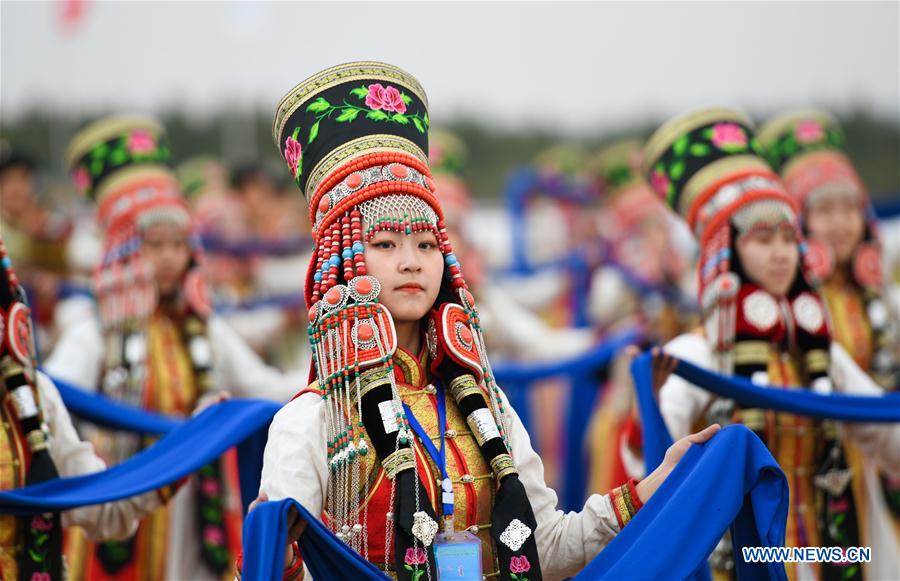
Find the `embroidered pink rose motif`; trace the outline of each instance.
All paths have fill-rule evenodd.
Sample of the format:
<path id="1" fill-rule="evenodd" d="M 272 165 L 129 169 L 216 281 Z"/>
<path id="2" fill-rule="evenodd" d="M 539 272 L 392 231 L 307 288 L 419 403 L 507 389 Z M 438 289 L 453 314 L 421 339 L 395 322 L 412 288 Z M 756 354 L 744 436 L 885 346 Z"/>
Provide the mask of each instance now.
<path id="1" fill-rule="evenodd" d="M 52 581 L 50 574 L 45 572 L 36 572 L 31 575 L 30 581 Z"/>
<path id="2" fill-rule="evenodd" d="M 739 126 L 733 123 L 720 123 L 713 126 L 712 130 L 711 141 L 717 148 L 726 150 L 737 147 L 745 147 L 747 144 L 747 137 L 743 129 Z"/>
<path id="3" fill-rule="evenodd" d="M 407 548 L 404 558 L 405 565 L 421 565 L 427 563 L 427 555 L 424 549 L 420 548 Z"/>
<path id="4" fill-rule="evenodd" d="M 666 197 L 669 189 L 670 182 L 667 176 L 662 172 L 657 170 L 652 173 L 650 180 L 650 184 L 654 191 L 656 191 L 660 196 Z"/>
<path id="5" fill-rule="evenodd" d="M 403 100 L 400 92 L 396 87 L 388 86 L 385 90 L 384 97 L 385 95 L 385 108 L 401 114 L 405 113 L 407 109 L 406 105 Z"/>
<path id="6" fill-rule="evenodd" d="M 221 545 L 225 543 L 224 535 L 220 527 L 209 525 L 204 528 L 203 537 L 205 543 L 213 545 Z"/>
<path id="7" fill-rule="evenodd" d="M 202 480 L 201 489 L 204 494 L 208 496 L 216 496 L 220 494 L 221 488 L 219 483 L 216 479 L 210 478 L 206 478 Z"/>
<path id="8" fill-rule="evenodd" d="M 128 150 L 133 154 L 151 153 L 156 147 L 156 142 L 154 138 L 149 132 L 141 130 L 136 130 L 129 135 L 127 146 Z"/>
<path id="9" fill-rule="evenodd" d="M 846 498 L 841 498 L 837 499 L 828 499 L 828 507 L 829 511 L 836 512 L 841 512 L 846 511 L 849 507 L 849 503 Z"/>
<path id="10" fill-rule="evenodd" d="M 798 123 L 795 128 L 795 135 L 797 142 L 802 144 L 815 143 L 821 141 L 824 135 L 824 131 L 820 123 L 814 120 L 805 120 Z"/>
<path id="11" fill-rule="evenodd" d="M 298 171 L 302 157 L 302 148 L 300 143 L 292 137 L 287 137 L 285 144 L 284 156 L 291 172 L 294 177 L 298 176 Z"/>
<path id="12" fill-rule="evenodd" d="M 53 527 L 52 521 L 46 519 L 41 516 L 37 515 L 32 518 L 30 526 L 33 529 L 43 532 L 51 530 Z"/>
<path id="13" fill-rule="evenodd" d="M 86 192 L 91 183 L 90 174 L 84 167 L 79 167 L 73 174 L 73 182 L 80 193 Z"/>
<path id="14" fill-rule="evenodd" d="M 512 556 L 510 564 L 510 571 L 513 573 L 522 573 L 530 571 L 530 563 L 527 556 Z"/>
<path id="15" fill-rule="evenodd" d="M 391 111 L 403 114 L 407 109 L 399 90 L 391 86 L 385 87 L 379 83 L 369 85 L 365 101 L 366 105 L 374 110 L 378 110 Z"/>

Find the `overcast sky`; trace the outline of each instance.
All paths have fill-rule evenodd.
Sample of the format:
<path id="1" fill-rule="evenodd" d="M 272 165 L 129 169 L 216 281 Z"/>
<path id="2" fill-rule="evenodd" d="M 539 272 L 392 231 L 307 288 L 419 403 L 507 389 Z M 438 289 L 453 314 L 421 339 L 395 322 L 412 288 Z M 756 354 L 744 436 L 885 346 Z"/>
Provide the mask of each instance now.
<path id="1" fill-rule="evenodd" d="M 860 106 L 900 123 L 900 13 L 897 2 L 789 3 L 391 3 L 85 2 L 81 18 L 66 31 L 59 2 L 1 2 L 0 115 L 14 117 L 35 104 L 91 115 L 121 109 L 151 111 L 182 105 L 195 115 L 233 105 L 271 109 L 290 87 L 318 70 L 347 60 L 376 59 L 400 65 L 419 79 L 427 90 L 435 123 L 461 114 L 501 127 L 534 126 L 577 134 L 675 114 L 708 103 L 736 105 L 760 114 L 811 104 L 843 111 Z"/>

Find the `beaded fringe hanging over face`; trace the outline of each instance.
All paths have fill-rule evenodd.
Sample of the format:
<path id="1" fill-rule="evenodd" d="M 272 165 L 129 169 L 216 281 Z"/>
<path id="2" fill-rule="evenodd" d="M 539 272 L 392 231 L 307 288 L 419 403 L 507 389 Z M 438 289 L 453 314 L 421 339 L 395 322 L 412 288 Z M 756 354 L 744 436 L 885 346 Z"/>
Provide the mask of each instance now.
<path id="1" fill-rule="evenodd" d="M 327 459 L 329 470 L 327 513 L 331 530 L 350 547 L 368 559 L 368 506 L 360 509 L 360 501 L 370 495 L 365 458 L 372 451 L 361 416 L 363 394 L 367 390 L 364 379 L 374 371 L 389 382 L 392 396 L 389 407 L 379 408 L 382 421 L 398 432 L 395 451 L 413 442 L 414 436 L 404 412 L 394 373 L 393 356 L 398 346 L 391 314 L 377 300 L 382 287 L 378 280 L 367 274 L 363 245 L 381 230 L 409 235 L 419 232 L 432 232 L 445 259 L 446 272 L 468 317 L 463 324 L 465 337 L 477 353 L 476 360 L 481 369 L 480 378 L 489 392 L 492 411 L 504 440 L 508 444 L 508 424 L 505 420 L 499 389 L 494 382 L 474 301 L 467 288 L 442 221 L 428 203 L 415 195 L 393 194 L 369 199 L 349 209 L 324 228 L 316 249 L 308 333 L 314 356 L 315 372 L 326 407 Z M 396 483 L 391 474 L 390 508 L 386 516 L 385 566 L 390 565 L 394 512 L 396 505 Z M 419 495 L 416 487 L 415 509 L 417 515 L 424 515 Z M 418 456 L 411 454 L 414 475 L 419 473 Z M 354 406 L 358 412 L 358 419 L 354 424 Z"/>

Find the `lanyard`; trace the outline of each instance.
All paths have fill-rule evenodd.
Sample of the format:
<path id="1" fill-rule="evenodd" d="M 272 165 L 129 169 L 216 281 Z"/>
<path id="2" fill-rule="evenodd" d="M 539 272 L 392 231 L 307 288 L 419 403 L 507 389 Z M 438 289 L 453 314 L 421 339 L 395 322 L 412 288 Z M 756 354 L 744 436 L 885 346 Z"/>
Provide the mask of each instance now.
<path id="1" fill-rule="evenodd" d="M 404 402 L 403 407 L 409 424 L 418 436 L 424 447 L 440 470 L 443 478 L 442 483 L 442 501 L 444 518 L 452 517 L 454 505 L 453 485 L 447 471 L 446 462 L 445 428 L 446 422 L 446 406 L 443 386 L 436 381 L 436 399 L 438 411 L 438 426 L 441 447 L 439 452 L 429 436 L 413 414 L 410 408 Z"/>

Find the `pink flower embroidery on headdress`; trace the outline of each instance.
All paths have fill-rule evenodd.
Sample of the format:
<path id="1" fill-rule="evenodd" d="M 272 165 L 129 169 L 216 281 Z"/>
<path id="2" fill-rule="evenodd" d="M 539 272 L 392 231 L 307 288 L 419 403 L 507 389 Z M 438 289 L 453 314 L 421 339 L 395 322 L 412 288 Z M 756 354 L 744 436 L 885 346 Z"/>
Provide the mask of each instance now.
<path id="1" fill-rule="evenodd" d="M 654 191 L 664 198 L 667 196 L 670 183 L 668 177 L 662 172 L 657 170 L 652 173 L 650 179 L 650 184 Z"/>
<path id="2" fill-rule="evenodd" d="M 814 120 L 805 120 L 798 123 L 795 128 L 795 135 L 797 142 L 802 144 L 815 143 L 821 141 L 824 135 L 824 131 L 820 123 Z"/>
<path id="3" fill-rule="evenodd" d="M 302 158 L 302 148 L 300 142 L 292 137 L 287 137 L 285 144 L 284 156 L 293 177 L 297 177 L 300 166 L 300 162 Z"/>
<path id="4" fill-rule="evenodd" d="M 527 556 L 514 556 L 511 558 L 510 569 L 511 573 L 522 573 L 530 571 L 530 563 Z"/>
<path id="5" fill-rule="evenodd" d="M 31 577 L 29 581 L 52 581 L 50 574 L 46 572 L 34 572 Z"/>
<path id="6" fill-rule="evenodd" d="M 134 154 L 148 153 L 153 151 L 156 147 L 156 140 L 149 132 L 142 130 L 134 130 L 129 136 L 127 144 L 128 151 Z"/>
<path id="7" fill-rule="evenodd" d="M 80 166 L 73 173 L 73 181 L 80 194 L 86 192 L 91 183 L 90 175 L 86 168 Z"/>
<path id="8" fill-rule="evenodd" d="M 407 108 L 398 89 L 392 86 L 385 87 L 379 83 L 374 83 L 368 86 L 368 93 L 365 100 L 366 105 L 374 110 L 380 110 L 397 112 L 402 114 L 406 112 Z"/>
<path id="9" fill-rule="evenodd" d="M 724 149 L 737 146 L 742 147 L 747 145 L 747 137 L 743 129 L 735 123 L 719 123 L 713 126 L 712 131 L 711 141 L 718 149 Z"/>

